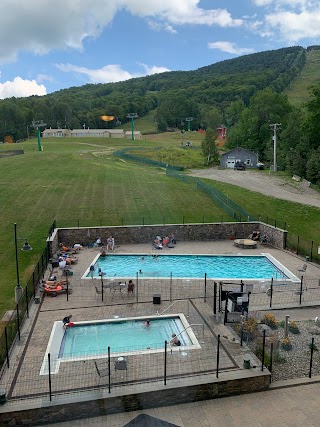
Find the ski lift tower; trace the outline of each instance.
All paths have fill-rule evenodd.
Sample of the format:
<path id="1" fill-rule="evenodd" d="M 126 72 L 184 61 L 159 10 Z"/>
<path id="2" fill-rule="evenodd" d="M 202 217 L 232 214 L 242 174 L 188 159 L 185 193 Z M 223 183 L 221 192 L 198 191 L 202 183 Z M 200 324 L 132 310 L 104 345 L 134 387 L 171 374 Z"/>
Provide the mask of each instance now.
<path id="1" fill-rule="evenodd" d="M 190 124 L 193 119 L 193 117 L 188 117 L 185 119 L 188 124 L 188 131 L 190 131 Z"/>
<path id="2" fill-rule="evenodd" d="M 134 140 L 134 119 L 139 117 L 137 113 L 128 113 L 126 117 L 130 119 L 131 119 L 132 123 L 132 140 Z"/>
<path id="3" fill-rule="evenodd" d="M 31 127 L 37 129 L 38 147 L 38 151 L 42 151 L 40 136 L 40 128 L 43 127 L 47 126 L 47 124 L 42 121 L 44 120 L 38 121 L 33 120 L 32 123 Z"/>

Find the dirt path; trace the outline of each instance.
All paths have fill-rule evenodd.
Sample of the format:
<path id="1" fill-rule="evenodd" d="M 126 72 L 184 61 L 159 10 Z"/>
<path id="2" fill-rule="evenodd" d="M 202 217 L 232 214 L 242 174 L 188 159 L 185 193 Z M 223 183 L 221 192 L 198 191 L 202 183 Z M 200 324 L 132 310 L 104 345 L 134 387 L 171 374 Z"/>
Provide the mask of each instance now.
<path id="1" fill-rule="evenodd" d="M 310 189 L 307 181 L 297 182 L 292 179 L 292 182 L 284 180 L 281 177 L 257 171 L 236 171 L 232 169 L 227 169 L 211 168 L 204 170 L 191 170 L 190 175 L 197 177 L 210 179 L 235 185 L 270 196 L 280 199 L 292 201 L 303 204 L 318 207 L 320 208 L 320 194 L 314 190 Z"/>

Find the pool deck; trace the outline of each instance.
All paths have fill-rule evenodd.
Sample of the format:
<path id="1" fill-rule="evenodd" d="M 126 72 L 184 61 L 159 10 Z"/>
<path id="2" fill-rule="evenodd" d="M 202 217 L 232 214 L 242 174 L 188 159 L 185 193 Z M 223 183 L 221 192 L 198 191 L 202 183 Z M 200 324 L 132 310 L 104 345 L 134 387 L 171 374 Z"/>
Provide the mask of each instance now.
<path id="1" fill-rule="evenodd" d="M 62 294 L 55 297 L 45 297 L 39 305 L 34 304 L 22 331 L 21 339 L 17 344 L 11 357 L 10 369 L 5 374 L 1 386 L 6 388 L 8 397 L 13 399 L 0 407 L 0 414 L 22 407 L 22 399 L 28 398 L 29 405 L 44 405 L 48 398 L 48 377 L 39 375 L 54 321 L 58 321 L 70 313 L 75 321 L 80 321 L 157 315 L 157 311 L 166 309 L 173 303 L 169 300 L 182 299 L 166 311 L 167 314 L 183 313 L 188 316 L 189 324 L 205 325 L 193 329 L 203 349 L 190 352 L 175 352 L 169 359 L 168 375 L 172 382 L 180 384 L 189 376 L 198 379 L 211 377 L 214 382 L 217 335 L 221 336 L 220 363 L 221 376 L 241 376 L 245 373 L 248 377 L 257 375 L 255 369 L 243 370 L 243 359 L 249 358 L 256 367 L 259 363 L 246 347 L 240 347 L 238 339 L 229 328 L 221 324 L 221 317 L 212 315 L 212 288 L 208 285 L 207 302 L 203 297 L 203 280 L 177 280 L 171 290 L 169 280 L 144 280 L 139 277 L 139 294 L 128 295 L 126 291 L 113 294 L 109 289 L 105 289 L 103 302 L 95 287 L 101 288 L 101 279 L 80 279 L 99 251 L 99 248 L 82 249 L 77 256 L 79 262 L 72 267 L 73 274 L 70 278 L 71 295 Z M 256 249 L 240 250 L 234 246 L 232 241 L 215 241 L 213 242 L 178 242 L 175 248 L 158 251 L 153 250 L 151 245 L 143 244 L 115 246 L 115 253 L 129 254 L 133 253 L 150 254 L 229 254 L 256 255 L 268 252 L 293 273 L 297 275 L 297 270 L 305 262 L 302 258 L 288 252 L 277 250 L 269 246 L 259 244 Z M 144 390 L 148 381 L 150 387 L 160 381 L 163 374 L 163 353 L 148 355 L 139 355 L 129 358 L 128 370 L 125 374 L 116 372 L 113 381 L 113 386 L 117 393 L 126 393 L 133 385 Z M 91 361 L 83 362 L 66 362 L 61 364 L 59 374 L 52 376 L 53 394 L 64 393 L 79 390 L 77 397 L 81 399 L 81 393 L 94 396 L 99 379 Z M 317 281 L 320 276 L 320 268 L 309 262 L 306 277 Z M 264 291 L 258 309 L 267 309 L 269 299 Z M 153 304 L 152 299 L 153 294 L 160 294 L 162 298 L 161 305 Z M 304 297 L 304 305 L 315 303 L 314 292 L 309 300 L 305 292 Z M 288 301 L 288 306 L 298 306 L 297 296 L 292 293 L 292 300 Z M 254 298 L 250 305 L 251 310 L 256 308 Z M 186 295 L 186 286 L 190 287 L 190 294 Z M 281 309 L 281 300 L 276 307 Z M 62 274 L 58 268 L 57 275 Z M 320 300 L 320 288 L 319 292 L 318 305 Z"/>

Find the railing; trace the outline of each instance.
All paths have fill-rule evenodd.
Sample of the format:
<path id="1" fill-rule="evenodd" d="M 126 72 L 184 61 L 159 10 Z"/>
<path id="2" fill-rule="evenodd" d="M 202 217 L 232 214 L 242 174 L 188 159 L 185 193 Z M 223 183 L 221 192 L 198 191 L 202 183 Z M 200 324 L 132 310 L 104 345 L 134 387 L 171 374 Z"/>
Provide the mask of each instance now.
<path id="1" fill-rule="evenodd" d="M 0 378 L 1 380 L 5 367 L 10 367 L 10 358 L 13 346 L 17 340 L 20 340 L 21 336 L 21 329 L 25 321 L 29 316 L 29 310 L 33 303 L 36 296 L 39 281 L 43 276 L 48 264 L 50 256 L 50 251 L 48 243 L 40 257 L 36 266 L 27 283 L 19 301 L 15 306 L 10 318 L 6 323 L 3 331 L 0 337 Z M 55 223 L 50 227 L 49 232 L 54 229 Z"/>
<path id="2" fill-rule="evenodd" d="M 202 328 L 202 336 L 204 336 L 204 324 L 191 324 L 189 325 L 177 334 L 176 335 L 177 338 L 179 336 L 189 328 L 193 326 L 201 326 Z"/>
<path id="3" fill-rule="evenodd" d="M 186 300 L 177 300 L 175 301 L 169 306 L 160 313 L 159 314 L 158 310 L 156 314 L 160 316 L 175 304 L 175 303 L 185 301 L 188 303 L 187 306 L 187 317 L 189 317 L 189 306 L 190 302 L 189 299 L 184 299 Z"/>

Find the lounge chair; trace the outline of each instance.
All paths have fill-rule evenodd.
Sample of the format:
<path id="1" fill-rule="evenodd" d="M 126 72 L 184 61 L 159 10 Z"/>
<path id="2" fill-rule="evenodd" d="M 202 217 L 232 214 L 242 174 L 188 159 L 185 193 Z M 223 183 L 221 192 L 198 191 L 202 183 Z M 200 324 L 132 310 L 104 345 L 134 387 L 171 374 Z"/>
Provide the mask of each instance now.
<path id="1" fill-rule="evenodd" d="M 60 294 L 65 293 L 71 294 L 72 293 L 72 289 L 69 287 L 68 286 L 68 290 L 66 285 L 62 285 L 58 283 L 55 288 L 49 287 L 44 286 L 43 290 L 44 290 L 45 295 L 48 295 L 52 297 L 55 297 Z"/>

